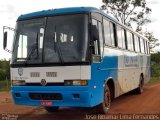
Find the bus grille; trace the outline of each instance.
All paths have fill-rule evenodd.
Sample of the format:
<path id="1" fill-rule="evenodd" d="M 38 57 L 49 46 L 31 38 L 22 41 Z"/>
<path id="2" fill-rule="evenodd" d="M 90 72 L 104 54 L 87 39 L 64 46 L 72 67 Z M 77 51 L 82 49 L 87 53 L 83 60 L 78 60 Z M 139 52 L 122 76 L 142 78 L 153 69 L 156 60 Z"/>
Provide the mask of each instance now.
<path id="1" fill-rule="evenodd" d="M 40 73 L 38 72 L 31 72 L 30 75 L 30 77 L 40 77 Z"/>
<path id="2" fill-rule="evenodd" d="M 29 97 L 33 100 L 62 100 L 62 95 L 58 93 L 29 93 Z"/>
<path id="3" fill-rule="evenodd" d="M 49 77 L 57 77 L 57 72 L 46 72 L 46 76 Z"/>
<path id="4" fill-rule="evenodd" d="M 64 83 L 58 82 L 60 83 L 47 83 L 46 86 L 64 86 Z M 25 86 L 42 86 L 41 83 L 26 83 Z"/>

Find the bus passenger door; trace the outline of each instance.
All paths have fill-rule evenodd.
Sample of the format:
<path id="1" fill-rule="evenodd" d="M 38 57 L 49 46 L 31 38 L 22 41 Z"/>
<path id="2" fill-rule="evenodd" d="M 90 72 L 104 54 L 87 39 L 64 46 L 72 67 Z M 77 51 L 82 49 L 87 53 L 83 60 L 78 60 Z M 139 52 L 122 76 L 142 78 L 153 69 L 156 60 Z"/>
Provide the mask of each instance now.
<path id="1" fill-rule="evenodd" d="M 103 101 L 104 91 L 104 86 L 103 86 L 105 78 L 104 77 L 104 72 L 106 72 L 101 70 L 102 66 L 103 47 L 103 43 L 102 22 L 99 20 L 93 18 L 92 21 L 92 27 L 93 27 L 92 31 L 92 35 L 91 39 L 92 41 L 91 45 L 92 49 L 92 60 L 91 75 L 92 83 L 91 81 L 92 86 L 96 87 L 92 90 L 94 103 L 98 103 Z M 95 36 L 94 36 L 94 32 L 99 35 Z M 96 97 L 99 96 L 101 97 Z"/>

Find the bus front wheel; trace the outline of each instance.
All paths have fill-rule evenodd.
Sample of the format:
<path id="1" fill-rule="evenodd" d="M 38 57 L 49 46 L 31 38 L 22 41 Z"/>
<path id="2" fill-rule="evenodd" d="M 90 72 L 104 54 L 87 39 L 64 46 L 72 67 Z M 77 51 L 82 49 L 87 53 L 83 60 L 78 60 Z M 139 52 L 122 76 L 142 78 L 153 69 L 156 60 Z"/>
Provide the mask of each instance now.
<path id="1" fill-rule="evenodd" d="M 97 110 L 101 111 L 99 112 L 103 114 L 107 114 L 107 113 L 110 108 L 111 104 L 111 94 L 109 86 L 107 84 L 105 85 L 104 94 L 104 98 L 103 103 L 101 103 L 98 107 L 99 109 Z"/>
<path id="2" fill-rule="evenodd" d="M 60 107 L 44 107 L 47 112 L 58 112 L 59 108 Z"/>

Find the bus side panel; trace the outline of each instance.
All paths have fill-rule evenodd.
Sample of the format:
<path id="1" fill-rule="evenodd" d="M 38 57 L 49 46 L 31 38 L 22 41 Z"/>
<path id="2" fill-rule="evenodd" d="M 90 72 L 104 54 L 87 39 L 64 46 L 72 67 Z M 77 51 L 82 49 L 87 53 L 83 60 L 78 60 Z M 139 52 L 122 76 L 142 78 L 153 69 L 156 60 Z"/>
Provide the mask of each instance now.
<path id="1" fill-rule="evenodd" d="M 148 56 L 147 54 L 147 60 L 146 67 L 147 65 L 146 74 L 146 82 L 145 80 L 146 83 L 150 80 L 151 76 L 151 72 L 150 59 L 151 59 L 149 54 Z"/>
<path id="2" fill-rule="evenodd" d="M 141 65 L 141 73 L 143 73 L 144 81 L 144 83 L 147 83 L 150 79 L 150 68 L 151 70 L 150 65 L 150 55 L 147 55 L 141 54 L 140 65 L 141 63 L 140 67 Z"/>
<path id="3" fill-rule="evenodd" d="M 109 48 L 105 48 L 104 51 L 104 55 L 102 59 L 101 63 L 93 63 L 91 67 L 91 79 L 92 83 L 91 81 L 92 95 L 92 99 L 91 104 L 94 105 L 94 106 L 99 104 L 103 102 L 104 96 L 104 91 L 105 81 L 109 79 L 107 78 L 112 78 L 114 81 L 114 83 L 116 79 L 117 81 L 117 73 L 118 59 L 118 55 L 117 50 Z"/>
<path id="4" fill-rule="evenodd" d="M 125 93 L 134 89 L 138 87 L 139 83 L 140 73 L 141 75 L 140 68 L 140 57 L 138 53 L 131 52 L 129 51 L 125 51 L 124 54 L 124 72 L 125 74 L 123 80 L 124 78 L 125 85 L 123 94 L 124 93 Z"/>

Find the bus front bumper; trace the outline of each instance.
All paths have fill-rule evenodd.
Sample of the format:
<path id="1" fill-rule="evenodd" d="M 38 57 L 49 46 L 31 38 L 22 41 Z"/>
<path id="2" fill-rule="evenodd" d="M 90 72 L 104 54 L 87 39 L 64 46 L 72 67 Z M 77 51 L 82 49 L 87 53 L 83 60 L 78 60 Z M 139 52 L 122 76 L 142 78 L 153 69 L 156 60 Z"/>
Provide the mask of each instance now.
<path id="1" fill-rule="evenodd" d="M 60 106 L 77 107 L 91 107 L 95 105 L 91 104 L 92 96 L 91 92 L 90 91 L 88 86 L 12 86 L 12 94 L 15 104 L 20 105 L 37 106 L 48 106 L 46 105 L 42 105 L 42 101 L 44 101 L 43 98 L 47 99 L 48 96 L 45 96 L 45 94 L 57 94 L 61 95 L 61 99 L 48 100 L 46 101 L 50 101 L 52 103 L 51 106 Z M 29 95 L 32 94 L 36 94 L 40 95 L 38 97 L 44 97 L 40 99 L 34 99 Z M 44 95 L 41 96 L 41 94 L 42 94 Z"/>

